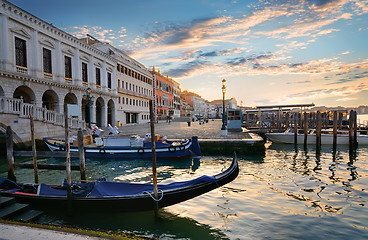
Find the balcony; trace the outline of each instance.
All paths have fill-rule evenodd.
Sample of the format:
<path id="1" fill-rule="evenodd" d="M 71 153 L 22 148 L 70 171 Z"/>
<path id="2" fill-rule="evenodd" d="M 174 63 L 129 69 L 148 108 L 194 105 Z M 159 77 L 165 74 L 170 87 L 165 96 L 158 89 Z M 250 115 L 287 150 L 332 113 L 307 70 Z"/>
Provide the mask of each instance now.
<path id="1" fill-rule="evenodd" d="M 53 74 L 44 72 L 44 78 L 49 80 L 53 80 Z"/>
<path id="2" fill-rule="evenodd" d="M 74 83 L 73 82 L 73 79 L 71 78 L 64 77 L 64 79 L 65 83 L 70 84 Z"/>
<path id="3" fill-rule="evenodd" d="M 28 68 L 26 67 L 20 66 L 16 66 L 16 72 L 26 74 L 28 73 Z"/>

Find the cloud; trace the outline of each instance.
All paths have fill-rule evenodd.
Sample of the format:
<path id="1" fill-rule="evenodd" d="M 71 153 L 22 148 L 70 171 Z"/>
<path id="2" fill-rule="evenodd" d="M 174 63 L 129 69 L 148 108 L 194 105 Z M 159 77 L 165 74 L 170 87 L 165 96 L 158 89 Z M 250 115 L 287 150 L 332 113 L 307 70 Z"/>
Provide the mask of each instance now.
<path id="1" fill-rule="evenodd" d="M 197 61 L 194 61 L 182 64 L 168 71 L 167 72 L 168 75 L 177 78 L 181 78 L 186 77 L 186 78 L 198 75 L 211 71 L 213 71 L 213 67 L 212 69 L 213 64 L 210 63 L 205 61 L 195 60 Z"/>
<path id="2" fill-rule="evenodd" d="M 355 97 L 343 97 L 345 98 L 341 98 L 334 100 L 337 102 L 343 102 L 357 100 L 357 98 Z"/>
<path id="3" fill-rule="evenodd" d="M 126 37 L 126 29 L 123 27 L 117 30 L 111 29 L 104 29 L 103 27 L 99 26 L 94 26 L 85 25 L 81 26 L 73 26 L 67 29 L 66 31 L 78 38 L 85 38 L 88 34 L 94 37 L 100 41 L 109 43 L 113 45 L 120 45 L 118 44 L 125 41 L 120 40 Z"/>
<path id="4" fill-rule="evenodd" d="M 368 90 L 368 85 L 364 82 L 360 82 L 360 83 L 353 85 L 349 85 L 333 88 L 320 88 L 311 90 L 303 91 L 294 94 L 290 94 L 285 97 L 285 98 L 279 100 L 281 101 L 292 102 L 297 102 L 310 100 L 314 101 L 318 99 L 335 98 L 340 101 L 349 99 L 351 100 L 356 97 L 352 97 L 352 95 L 356 95 L 357 94 L 362 93 Z"/>

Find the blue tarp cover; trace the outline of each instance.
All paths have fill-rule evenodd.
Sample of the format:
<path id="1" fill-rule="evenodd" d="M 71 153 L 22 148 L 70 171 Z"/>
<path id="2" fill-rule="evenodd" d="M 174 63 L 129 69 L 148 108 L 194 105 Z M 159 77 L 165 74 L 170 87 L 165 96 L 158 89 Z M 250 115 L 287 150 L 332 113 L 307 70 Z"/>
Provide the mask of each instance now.
<path id="1" fill-rule="evenodd" d="M 142 194 L 146 192 L 153 192 L 153 184 L 126 183 L 114 182 L 100 181 L 102 182 L 95 182 L 78 184 L 74 184 L 73 191 L 73 196 L 78 197 L 88 197 L 93 198 L 108 197 L 129 196 L 138 195 Z M 158 185 L 158 190 L 164 191 L 167 190 L 172 190 L 190 186 L 202 182 L 214 182 L 217 180 L 213 177 L 209 176 L 203 176 L 196 179 L 188 181 L 182 182 L 177 182 L 165 185 Z M 66 189 L 56 189 L 52 188 L 45 184 L 40 184 L 38 191 L 38 194 L 42 196 L 67 196 Z"/>
<path id="2" fill-rule="evenodd" d="M 15 182 L 6 178 L 0 178 L 0 189 L 5 189 L 11 191 L 18 191 L 22 189 L 21 186 L 20 186 Z"/>

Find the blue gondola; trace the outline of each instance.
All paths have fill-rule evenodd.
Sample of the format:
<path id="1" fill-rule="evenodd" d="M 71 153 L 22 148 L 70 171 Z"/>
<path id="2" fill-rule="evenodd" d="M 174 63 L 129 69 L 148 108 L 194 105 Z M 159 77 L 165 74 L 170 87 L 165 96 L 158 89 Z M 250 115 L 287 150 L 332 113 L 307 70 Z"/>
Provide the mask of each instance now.
<path id="1" fill-rule="evenodd" d="M 90 145 L 85 146 L 85 156 L 91 158 L 99 158 L 103 157 L 112 158 L 152 158 L 151 142 L 142 142 L 139 144 L 131 144 L 128 139 L 126 144 L 119 144 L 118 146 L 119 140 L 115 143 L 111 144 L 105 144 L 98 146 L 96 144 Z M 200 147 L 198 142 L 198 138 L 196 136 L 191 139 L 186 139 L 179 141 L 167 141 L 169 140 L 159 141 L 155 142 L 156 150 L 156 157 L 164 159 L 175 159 L 186 158 L 192 156 L 200 156 L 201 154 Z M 65 151 L 65 141 L 63 140 L 51 138 L 44 138 L 44 141 L 51 151 Z M 70 146 L 70 152 L 77 152 L 79 151 L 77 146 Z M 125 143 L 122 139 L 121 143 Z"/>
<path id="2" fill-rule="evenodd" d="M 8 179 L 0 179 L 0 194 L 4 196 L 14 197 L 18 202 L 31 204 L 45 209 L 55 209 L 66 210 L 68 206 L 72 206 L 74 211 L 88 211 L 101 212 L 111 211 L 115 212 L 120 211 L 137 211 L 152 210 L 157 206 L 160 208 L 179 203 L 203 194 L 212 190 L 220 187 L 232 181 L 238 176 L 239 170 L 236 154 L 235 153 L 230 167 L 223 172 L 213 176 L 203 176 L 189 181 L 179 182 L 164 185 L 158 184 L 158 200 L 153 195 L 153 184 L 148 184 L 130 183 L 110 182 L 101 180 L 87 183 L 72 184 L 72 197 L 68 200 L 65 184 L 58 186 L 51 186 L 44 184 L 37 185 L 33 184 L 22 184 L 14 182 Z"/>

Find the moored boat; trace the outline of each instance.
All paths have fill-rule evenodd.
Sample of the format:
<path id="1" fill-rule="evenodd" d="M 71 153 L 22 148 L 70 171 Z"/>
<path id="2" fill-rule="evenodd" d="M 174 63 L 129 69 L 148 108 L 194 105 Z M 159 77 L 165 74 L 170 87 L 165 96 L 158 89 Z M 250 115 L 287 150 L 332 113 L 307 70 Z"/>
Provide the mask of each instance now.
<path id="1" fill-rule="evenodd" d="M 267 138 L 275 143 L 282 143 L 293 144 L 295 135 L 294 131 L 291 127 L 284 132 L 278 133 L 266 133 Z M 323 129 L 321 132 L 321 144 L 326 145 L 333 144 L 333 129 Z M 337 144 L 342 145 L 349 145 L 349 136 L 348 131 L 342 130 L 337 130 Z M 316 130 L 311 128 L 308 132 L 307 140 L 307 144 L 316 144 Z M 363 135 L 358 132 L 357 136 L 357 140 L 358 144 L 363 145 L 368 144 L 368 135 Z M 304 144 L 304 132 L 302 129 L 298 129 L 297 136 L 297 144 Z"/>
<path id="2" fill-rule="evenodd" d="M 85 145 L 85 156 L 91 158 L 98 158 L 102 157 L 111 158 L 119 158 L 123 157 L 128 158 L 151 158 L 152 156 L 151 142 L 142 139 L 136 136 L 106 136 L 102 142 L 98 142 Z M 200 156 L 201 154 L 198 138 L 195 136 L 190 139 L 186 139 L 178 141 L 174 141 L 164 140 L 155 142 L 156 156 L 158 158 L 174 159 L 177 158 L 186 158 L 192 156 Z M 50 138 L 44 138 L 44 141 L 51 151 L 65 151 L 65 141 L 60 139 Z M 73 143 L 70 147 L 70 152 L 78 152 L 78 146 Z"/>
<path id="3" fill-rule="evenodd" d="M 156 201 L 159 208 L 179 203 L 193 198 L 220 187 L 232 181 L 238 176 L 239 170 L 236 154 L 235 153 L 232 162 L 228 169 L 216 175 L 210 176 L 205 175 L 189 181 L 177 182 L 164 185 L 158 183 L 158 200 L 153 197 L 153 184 L 128 183 L 101 181 L 97 181 L 86 183 L 72 184 L 72 198 L 67 200 L 67 192 L 65 184 L 58 186 L 51 186 L 44 184 L 23 184 L 14 182 L 8 179 L 0 179 L 0 192 L 2 196 L 14 197 L 17 202 L 26 203 L 46 209 L 55 208 L 63 210 L 67 208 L 70 203 L 74 211 L 92 211 L 96 212 L 117 211 L 141 211 L 154 209 Z"/>

